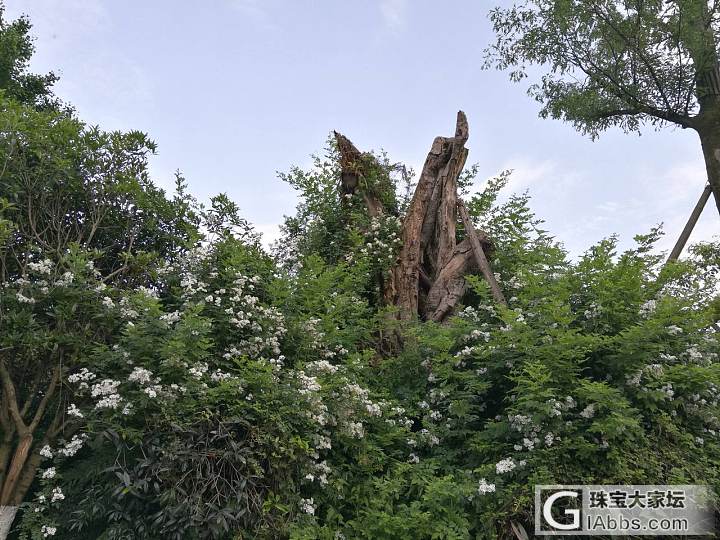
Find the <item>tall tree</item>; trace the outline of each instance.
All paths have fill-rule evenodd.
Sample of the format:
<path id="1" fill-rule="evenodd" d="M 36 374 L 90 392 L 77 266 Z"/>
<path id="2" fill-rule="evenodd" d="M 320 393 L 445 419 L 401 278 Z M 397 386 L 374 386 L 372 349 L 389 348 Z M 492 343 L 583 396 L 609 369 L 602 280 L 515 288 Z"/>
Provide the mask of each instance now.
<path id="1" fill-rule="evenodd" d="M 4 90 L 6 96 L 20 102 L 42 108 L 57 106 L 59 102 L 52 93 L 51 87 L 57 80 L 57 76 L 52 72 L 44 75 L 32 74 L 27 71 L 28 65 L 34 51 L 34 47 L 30 34 L 31 22 L 24 16 L 12 21 L 5 20 L 4 16 L 5 6 L 0 1 L 0 89 Z"/>
<path id="2" fill-rule="evenodd" d="M 511 79 L 517 81 L 527 77 L 527 66 L 541 65 L 549 68 L 540 81 L 530 87 L 529 93 L 543 105 L 541 116 L 562 119 L 571 123 L 579 130 L 594 137 L 610 126 L 618 126 L 627 131 L 636 131 L 646 124 L 659 127 L 671 124 L 696 130 L 700 139 L 710 184 L 720 212 L 720 64 L 718 48 L 720 41 L 720 2 L 712 0 L 526 0 L 509 8 L 497 8 L 489 15 L 498 38 L 486 51 L 486 65 L 509 70 Z"/>

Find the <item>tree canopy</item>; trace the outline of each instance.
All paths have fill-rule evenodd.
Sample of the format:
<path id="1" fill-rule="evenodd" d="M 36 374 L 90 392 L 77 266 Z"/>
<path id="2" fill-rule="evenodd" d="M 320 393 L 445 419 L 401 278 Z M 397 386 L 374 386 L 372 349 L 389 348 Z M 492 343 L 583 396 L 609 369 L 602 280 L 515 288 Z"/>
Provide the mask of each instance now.
<path id="1" fill-rule="evenodd" d="M 701 138 L 709 178 L 720 210 L 720 4 L 712 0 L 528 0 L 506 8 L 497 8 L 490 13 L 490 18 L 497 36 L 495 43 L 486 49 L 486 65 L 509 70 L 511 79 L 517 82 L 529 76 L 529 67 L 535 65 L 547 68 L 538 80 L 529 87 L 529 94 L 542 104 L 541 116 L 566 120 L 581 131 L 594 137 L 610 126 L 618 126 L 626 131 L 637 131 L 644 123 L 657 127 L 669 124 L 696 130 Z"/>

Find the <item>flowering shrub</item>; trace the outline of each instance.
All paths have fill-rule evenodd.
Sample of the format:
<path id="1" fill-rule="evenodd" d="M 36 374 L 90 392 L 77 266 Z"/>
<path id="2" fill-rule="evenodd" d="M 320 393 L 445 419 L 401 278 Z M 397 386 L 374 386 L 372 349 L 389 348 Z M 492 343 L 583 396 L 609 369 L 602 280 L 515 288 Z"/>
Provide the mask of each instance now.
<path id="1" fill-rule="evenodd" d="M 720 489 L 719 244 L 695 245 L 687 259 L 663 267 L 653 248 L 661 231 L 637 237 L 637 248 L 618 254 L 616 238 L 604 239 L 573 262 L 530 211 L 526 194 L 497 201 L 508 173 L 492 180 L 466 204 L 473 218 L 493 239 L 492 264 L 509 306 L 494 305 L 484 280 L 470 274 L 462 308 L 448 324 L 390 322 L 383 309 L 382 283 L 397 254 L 399 225 L 405 205 L 393 167 L 384 155 L 369 159 L 363 186 L 386 208 L 385 217 L 372 219 L 360 195 L 338 196 L 339 157 L 333 148 L 308 171 L 294 169 L 283 177 L 301 192 L 297 215 L 286 220 L 284 239 L 270 256 L 232 202 L 221 194 L 204 207 L 188 194 L 181 175 L 172 199 L 151 184 L 146 159 L 155 146 L 141 133 L 106 133 L 83 125 L 48 93 L 53 76 L 33 80 L 36 93 L 18 92 L 24 77 L 0 93 L 0 114 L 6 127 L 0 138 L 0 292 L 0 507 L 20 506 L 13 534 L 23 539 L 351 539 L 512 538 L 511 524 L 532 527 L 532 485 L 563 483 L 709 484 Z M 478 168 L 472 166 L 459 180 L 466 195 Z M 390 333 L 404 345 L 388 351 L 382 345 Z M 21 41 L 28 28 L 0 25 L 0 34 L 14 29 Z M 24 73 L 25 57 L 14 59 L 16 75 Z"/>
<path id="2" fill-rule="evenodd" d="M 0 348 L 19 351 L 7 366 L 20 381 L 24 369 L 57 388 L 36 433 L 19 530 L 26 538 L 229 538 L 238 533 L 269 538 L 432 538 L 507 537 L 511 520 L 530 526 L 534 483 L 718 483 L 718 345 L 713 324 L 717 317 L 717 245 L 699 245 L 688 260 L 661 268 L 651 248 L 659 233 L 638 238 L 638 248 L 616 256 L 614 238 L 600 243 L 574 263 L 543 233 L 533 232 L 523 198 L 505 203 L 511 221 L 503 221 L 508 241 L 496 244 L 495 264 L 510 302 L 507 308 L 492 305 L 485 283 L 473 276 L 465 308 L 446 326 L 417 322 L 403 328 L 405 346 L 401 353 L 380 359 L 373 347 L 386 322 L 367 296 L 368 268 L 360 251 L 356 262 L 329 263 L 310 251 L 290 271 L 279 266 L 254 243 L 227 233 L 213 236 L 152 269 L 147 285 L 117 286 L 95 267 L 96 252 L 72 246 L 56 260 L 38 250 L 29 252 L 21 274 L 3 282 L 0 292 L 4 328 Z M 17 402 L 39 403 L 22 385 Z"/>

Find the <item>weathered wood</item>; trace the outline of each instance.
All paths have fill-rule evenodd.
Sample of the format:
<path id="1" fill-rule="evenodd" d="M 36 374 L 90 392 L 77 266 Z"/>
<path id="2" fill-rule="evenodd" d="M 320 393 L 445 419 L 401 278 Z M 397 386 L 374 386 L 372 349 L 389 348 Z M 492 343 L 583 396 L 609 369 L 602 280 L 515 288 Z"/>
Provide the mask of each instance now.
<path id="1" fill-rule="evenodd" d="M 427 296 L 424 311 L 425 319 L 437 322 L 441 322 L 447 318 L 464 294 L 466 290 L 466 284 L 464 276 L 473 270 L 475 266 L 473 252 L 469 242 L 467 238 L 456 246 L 452 256 L 445 266 L 440 270 Z"/>
<path id="2" fill-rule="evenodd" d="M 529 537 L 525 529 L 522 524 L 510 521 L 511 529 L 517 540 L 529 540 Z"/>
<path id="3" fill-rule="evenodd" d="M 476 262 L 490 288 L 493 297 L 496 302 L 504 306 L 508 306 L 505 298 L 486 257 L 479 238 L 462 199 L 458 199 L 458 212 L 464 225 L 466 234 L 472 247 Z"/>
<path id="4" fill-rule="evenodd" d="M 10 532 L 18 507 L 14 506 L 0 505 L 0 540 L 5 540 L 8 536 Z"/>
<path id="5" fill-rule="evenodd" d="M 333 131 L 340 156 L 341 175 L 340 182 L 340 194 L 345 202 L 344 195 L 355 195 L 362 179 L 368 175 L 366 169 L 369 164 L 363 160 L 373 159 L 359 151 L 349 139 L 338 132 Z M 361 193 L 369 215 L 374 218 L 384 214 L 385 210 L 381 201 L 375 194 L 363 189 Z"/>
<path id="6" fill-rule="evenodd" d="M 436 137 L 424 165 L 413 197 L 404 220 L 401 232 L 402 248 L 396 265 L 393 269 L 385 291 L 386 302 L 397 307 L 399 319 L 407 320 L 418 315 L 419 275 L 420 266 L 423 262 L 423 254 L 430 238 L 423 238 L 423 227 L 426 220 L 433 194 L 442 178 L 454 171 L 455 167 L 445 168 L 451 162 L 459 162 L 465 153 L 464 145 L 468 137 L 468 126 L 465 114 L 459 110 L 457 117 L 455 137 Z"/>
<path id="7" fill-rule="evenodd" d="M 706 185 L 681 234 L 671 252 L 668 258 L 668 262 L 673 261 L 678 259 L 684 248 L 704 208 L 712 193 L 712 189 L 710 185 Z"/>
<path id="8" fill-rule="evenodd" d="M 451 314 L 466 292 L 465 275 L 480 268 L 499 302 L 505 303 L 485 255 L 493 246 L 485 234 L 466 224 L 467 238 L 457 245 L 458 211 L 462 202 L 457 198 L 458 180 L 467 159 L 468 151 L 465 147 L 469 134 L 467 118 L 461 110 L 457 115 L 454 137 L 436 137 L 428 154 L 400 231 L 401 245 L 397 260 L 383 286 L 383 302 L 397 308 L 396 317 L 401 320 L 408 320 L 418 316 L 441 323 Z M 339 189 L 341 196 L 362 194 L 370 216 L 374 217 L 388 211 L 371 191 L 363 178 L 370 175 L 377 177 L 373 155 L 361 153 L 344 135 L 334 132 L 340 156 L 341 175 Z"/>
<path id="9" fill-rule="evenodd" d="M 439 173 L 433 196 L 438 198 L 437 203 L 428 208 L 428 214 L 425 221 L 433 224 L 431 236 L 427 239 L 427 253 L 428 269 L 433 276 L 443 268 L 453 255 L 456 244 L 456 230 L 457 216 L 456 211 L 457 189 L 457 181 L 467 159 L 468 151 L 464 146 L 469 136 L 469 129 L 465 116 L 459 114 L 458 117 L 454 144 L 458 146 L 457 150 L 453 151 L 448 161 Z M 426 240 L 424 234 L 422 240 Z"/>

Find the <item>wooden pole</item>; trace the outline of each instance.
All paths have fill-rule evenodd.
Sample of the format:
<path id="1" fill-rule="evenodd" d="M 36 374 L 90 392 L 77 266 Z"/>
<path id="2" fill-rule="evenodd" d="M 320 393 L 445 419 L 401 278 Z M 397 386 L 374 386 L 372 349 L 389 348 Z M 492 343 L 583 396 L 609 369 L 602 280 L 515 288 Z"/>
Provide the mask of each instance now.
<path id="1" fill-rule="evenodd" d="M 690 216 L 681 234 L 671 252 L 668 258 L 668 262 L 677 260 L 684 248 L 712 192 L 711 186 L 709 184 L 705 186 L 704 190 Z"/>
<path id="2" fill-rule="evenodd" d="M 493 272 L 488 261 L 463 201 L 458 198 L 457 204 L 458 212 L 464 225 L 465 231 L 473 250 L 477 264 L 490 287 L 492 295 L 495 301 L 503 306 L 507 307 L 507 303 Z"/>

